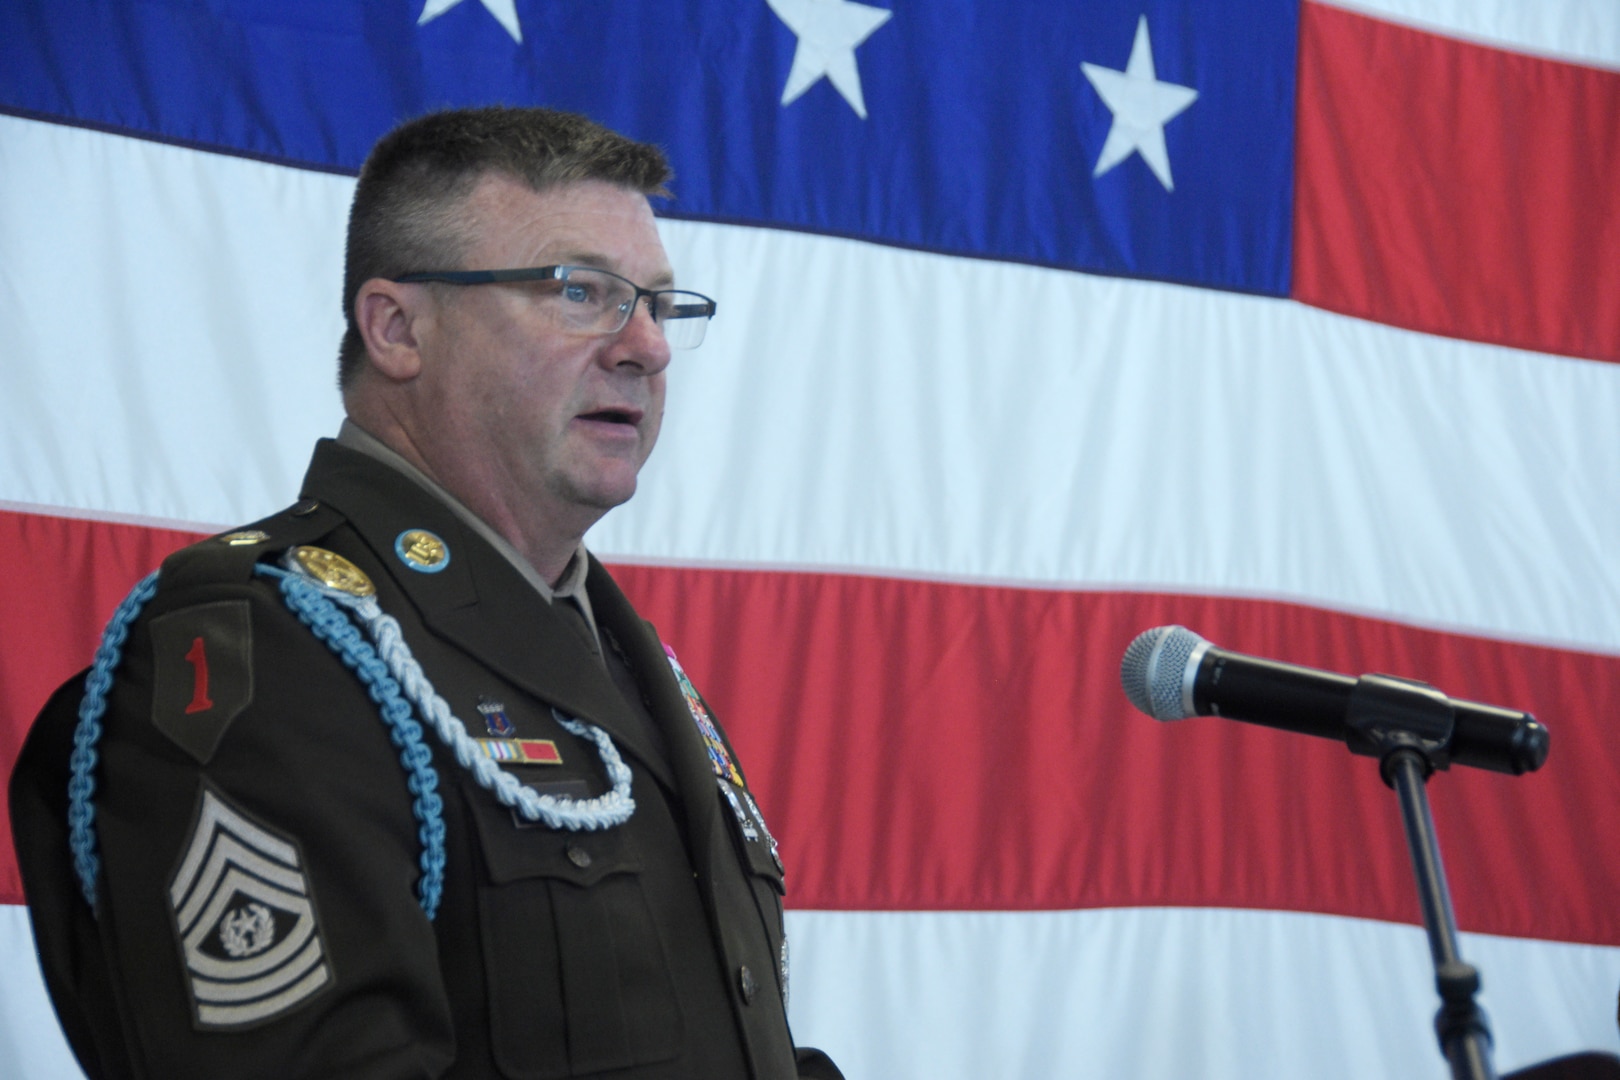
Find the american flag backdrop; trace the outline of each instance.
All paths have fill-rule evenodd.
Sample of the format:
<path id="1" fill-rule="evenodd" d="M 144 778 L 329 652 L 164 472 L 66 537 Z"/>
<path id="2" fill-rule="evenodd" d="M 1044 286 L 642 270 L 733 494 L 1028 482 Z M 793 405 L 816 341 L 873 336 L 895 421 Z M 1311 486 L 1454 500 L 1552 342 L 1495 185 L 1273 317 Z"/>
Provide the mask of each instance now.
<path id="1" fill-rule="evenodd" d="M 399 120 L 439 106 L 503 102 L 575 109 L 667 150 L 677 174 L 659 225 L 681 283 L 720 301 L 708 342 L 672 366 L 665 433 L 634 498 L 587 538 L 691 672 L 733 737 L 787 860 L 795 1037 L 828 1050 L 853 1080 L 1103 1077 L 1440 1078 L 1432 975 L 1396 806 L 1372 762 L 1327 742 L 1207 718 L 1161 726 L 1131 711 L 1117 682 L 1119 656 L 1138 630 L 1178 622 L 1229 648 L 1323 668 L 1421 677 L 1453 695 L 1536 712 L 1553 733 L 1549 764 L 1525 778 L 1454 769 L 1429 785 L 1468 960 L 1482 968 L 1501 1069 L 1584 1049 L 1620 1050 L 1620 10 L 1614 0 L 1069 0 L 205 0 L 8 0 L 0 25 L 0 776 L 51 688 L 87 663 L 103 623 L 127 589 L 178 545 L 291 503 L 313 440 L 336 432 L 342 238 L 352 178 L 372 141 Z M 77 1077 L 38 977 L 15 858 L 0 839 L 0 1076 Z"/>

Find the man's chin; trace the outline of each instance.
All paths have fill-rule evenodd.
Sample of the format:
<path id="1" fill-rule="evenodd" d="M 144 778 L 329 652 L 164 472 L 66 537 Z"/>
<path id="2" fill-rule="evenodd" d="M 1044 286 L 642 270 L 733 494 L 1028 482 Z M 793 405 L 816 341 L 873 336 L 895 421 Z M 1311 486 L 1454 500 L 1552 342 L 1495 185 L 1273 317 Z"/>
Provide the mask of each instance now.
<path id="1" fill-rule="evenodd" d="M 571 484 L 569 499 L 577 505 L 594 509 L 600 513 L 604 513 L 625 503 L 634 495 L 637 487 L 636 476 L 632 472 L 628 477 L 618 476 L 597 476 Z"/>

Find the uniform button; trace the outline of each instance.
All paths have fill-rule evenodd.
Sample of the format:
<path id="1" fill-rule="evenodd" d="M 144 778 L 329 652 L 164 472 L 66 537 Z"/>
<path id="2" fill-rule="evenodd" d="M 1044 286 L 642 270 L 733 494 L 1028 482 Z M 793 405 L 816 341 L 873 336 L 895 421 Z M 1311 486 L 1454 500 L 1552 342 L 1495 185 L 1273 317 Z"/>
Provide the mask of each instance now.
<path id="1" fill-rule="evenodd" d="M 304 517 L 313 513 L 319 507 L 319 503 L 315 500 L 311 499 L 306 499 L 299 502 L 291 508 L 290 512 L 292 516 L 299 517 Z"/>
<path id="2" fill-rule="evenodd" d="M 589 867 L 592 861 L 590 853 L 582 847 L 576 844 L 570 844 L 566 850 L 567 858 L 577 867 L 583 869 Z"/>
<path id="3" fill-rule="evenodd" d="M 741 965 L 738 970 L 737 976 L 739 989 L 745 1003 L 751 1004 L 758 991 L 758 983 L 750 968 L 746 965 Z"/>

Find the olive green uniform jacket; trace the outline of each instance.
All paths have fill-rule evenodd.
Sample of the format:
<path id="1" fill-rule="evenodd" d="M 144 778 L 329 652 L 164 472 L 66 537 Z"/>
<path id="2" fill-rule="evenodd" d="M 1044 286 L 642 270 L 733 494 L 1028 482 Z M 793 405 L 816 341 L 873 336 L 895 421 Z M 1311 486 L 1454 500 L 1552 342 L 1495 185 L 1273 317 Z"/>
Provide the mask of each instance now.
<path id="1" fill-rule="evenodd" d="M 793 1047 L 787 1024 L 782 872 L 765 825 L 737 786 L 727 795 L 657 636 L 593 558 L 586 585 L 605 648 L 598 654 L 580 617 L 541 598 L 512 565 L 416 483 L 367 455 L 322 440 L 297 506 L 253 526 L 268 538 L 238 547 L 212 538 L 168 558 L 157 593 L 132 628 L 105 715 L 92 801 L 100 869 L 95 912 L 84 901 L 68 852 L 68 769 L 83 677 L 59 689 L 32 729 L 11 783 L 13 827 L 46 983 L 71 1044 L 90 1077 L 562 1078 L 737 1080 L 839 1075 L 823 1054 Z M 254 571 L 301 544 L 338 552 L 367 574 L 434 688 L 473 736 L 551 740 L 560 763 L 501 765 L 541 793 L 588 799 L 611 787 L 596 744 L 563 730 L 552 709 L 606 730 L 631 770 L 635 813 L 619 827 L 574 831 L 523 822 L 485 790 L 424 724 L 444 825 L 443 897 L 431 922 L 418 896 L 426 832 L 401 754 L 363 681 L 289 609 L 275 581 Z M 413 568 L 395 549 L 399 535 L 420 528 L 441 537 L 450 557 L 432 573 Z"/>

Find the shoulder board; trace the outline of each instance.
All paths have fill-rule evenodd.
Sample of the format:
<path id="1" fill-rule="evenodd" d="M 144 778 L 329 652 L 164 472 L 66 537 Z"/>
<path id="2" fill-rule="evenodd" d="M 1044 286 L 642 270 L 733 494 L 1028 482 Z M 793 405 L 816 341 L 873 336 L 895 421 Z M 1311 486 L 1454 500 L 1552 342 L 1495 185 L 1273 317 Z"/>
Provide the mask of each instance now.
<path id="1" fill-rule="evenodd" d="M 293 546 L 310 543 L 329 534 L 347 519 L 337 509 L 312 499 L 305 499 L 277 513 L 252 524 L 216 535 L 173 553 L 163 562 L 161 579 L 165 590 L 201 584 L 244 583 L 252 579 L 256 564 Z"/>

